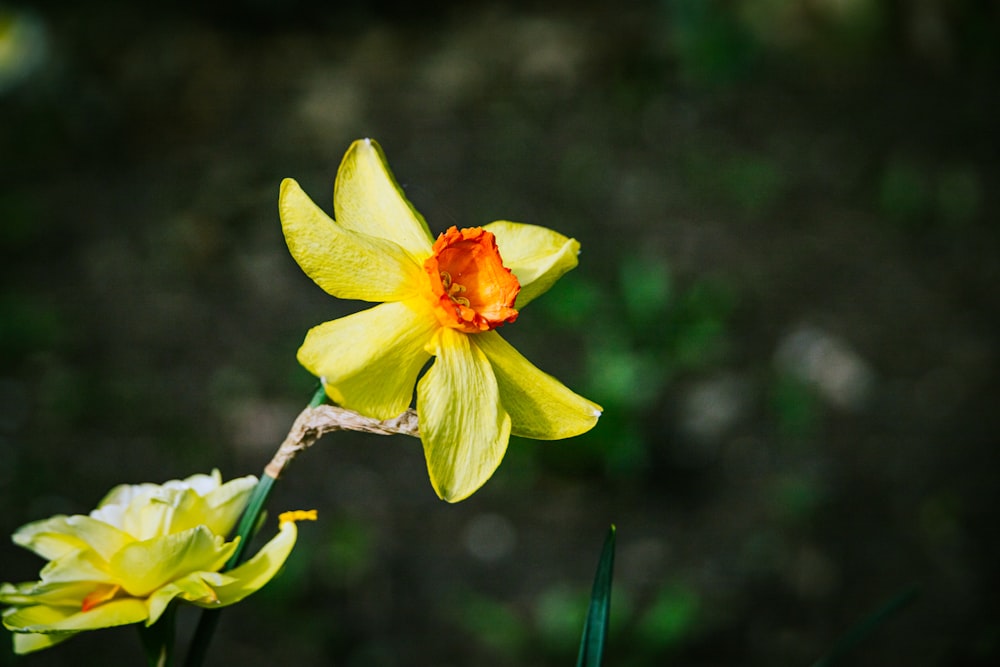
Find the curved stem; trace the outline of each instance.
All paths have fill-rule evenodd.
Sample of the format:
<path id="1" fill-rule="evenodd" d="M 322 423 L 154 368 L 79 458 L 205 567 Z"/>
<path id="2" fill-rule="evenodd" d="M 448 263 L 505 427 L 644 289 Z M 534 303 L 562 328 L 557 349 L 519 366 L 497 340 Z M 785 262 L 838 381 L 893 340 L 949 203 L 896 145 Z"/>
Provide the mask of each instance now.
<path id="1" fill-rule="evenodd" d="M 231 570 L 242 562 L 246 549 L 258 525 L 262 511 L 276 479 L 267 469 L 254 488 L 238 524 L 236 534 L 240 539 L 233 554 L 222 570 Z M 185 667 L 202 667 L 210 643 L 218 624 L 221 610 L 204 610 L 197 625 L 185 663 Z M 325 399 L 325 391 L 321 384 L 310 401 L 309 408 L 318 407 Z"/>
<path id="2" fill-rule="evenodd" d="M 417 414 L 412 410 L 408 410 L 394 419 L 379 420 L 363 416 L 356 412 L 331 405 L 323 405 L 327 395 L 321 384 L 307 407 L 297 418 L 285 440 L 267 466 L 252 493 L 239 523 L 236 533 L 240 539 L 236 549 L 223 571 L 234 568 L 242 562 L 247 547 L 259 524 L 260 516 L 273 485 L 297 454 L 311 446 L 324 434 L 339 430 L 351 430 L 381 434 L 402 434 L 419 437 Z M 185 667 L 201 667 L 209 644 L 218 622 L 220 610 L 204 610 L 201 616 L 185 663 Z"/>

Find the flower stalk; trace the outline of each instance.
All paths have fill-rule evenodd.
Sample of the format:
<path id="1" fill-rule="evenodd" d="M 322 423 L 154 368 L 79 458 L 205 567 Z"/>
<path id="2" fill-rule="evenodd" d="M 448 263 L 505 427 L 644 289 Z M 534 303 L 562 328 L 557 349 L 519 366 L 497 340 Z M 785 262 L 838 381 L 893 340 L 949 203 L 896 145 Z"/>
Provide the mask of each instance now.
<path id="1" fill-rule="evenodd" d="M 392 419 L 380 420 L 364 416 L 351 410 L 331 405 L 319 405 L 304 409 L 295 421 L 288 435 L 264 471 L 265 475 L 275 478 L 279 477 L 295 456 L 312 445 L 325 434 L 336 431 L 347 430 L 386 435 L 398 434 L 419 437 L 418 419 L 415 411 L 411 409 Z"/>
<path id="2" fill-rule="evenodd" d="M 401 434 L 419 437 L 416 412 L 408 410 L 398 417 L 387 420 L 379 420 L 366 417 L 350 410 L 324 403 L 327 394 L 321 385 L 307 407 L 299 414 L 286 437 L 268 464 L 253 491 L 236 530 L 239 540 L 237 547 L 223 571 L 239 566 L 246 547 L 252 538 L 269 495 L 276 481 L 297 455 L 310 447 L 324 435 L 336 431 L 348 430 L 387 435 Z M 185 663 L 186 667 L 200 667 L 203 663 L 209 645 L 218 623 L 221 610 L 205 610 L 200 619 Z"/>

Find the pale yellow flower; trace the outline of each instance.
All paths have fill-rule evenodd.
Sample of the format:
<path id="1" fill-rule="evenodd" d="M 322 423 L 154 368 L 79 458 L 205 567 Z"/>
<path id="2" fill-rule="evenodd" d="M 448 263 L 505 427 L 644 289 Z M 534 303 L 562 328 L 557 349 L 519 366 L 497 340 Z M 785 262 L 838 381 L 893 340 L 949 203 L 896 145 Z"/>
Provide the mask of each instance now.
<path id="1" fill-rule="evenodd" d="M 308 513 L 290 513 L 282 517 L 279 532 L 247 562 L 228 572 L 220 572 L 237 546 L 238 540 L 226 541 L 247 502 L 257 479 L 249 475 L 223 484 L 218 470 L 163 484 L 120 485 L 111 491 L 90 515 L 58 516 L 24 525 L 13 535 L 13 541 L 50 561 L 40 572 L 40 581 L 18 584 L 0 583 L 0 603 L 11 605 L 3 611 L 3 625 L 14 633 L 14 652 L 27 653 L 52 646 L 82 631 L 142 622 L 149 626 L 158 620 L 170 602 L 177 598 L 204 608 L 219 608 L 238 602 L 270 581 L 284 563 L 297 539 L 295 520 L 316 518 Z"/>
<path id="2" fill-rule="evenodd" d="M 531 364 L 493 330 L 516 319 L 519 311 L 577 264 L 578 242 L 544 227 L 501 221 L 466 229 L 451 228 L 434 240 L 425 221 L 401 192 L 377 143 L 367 139 L 351 144 L 336 175 L 332 220 L 289 178 L 282 183 L 278 207 L 287 244 L 298 265 L 322 288 L 335 297 L 384 303 L 310 329 L 298 354 L 299 361 L 322 380 L 329 397 L 338 404 L 378 420 L 396 417 L 410 407 L 416 385 L 416 408 L 430 479 L 439 497 L 452 502 L 466 498 L 484 484 L 502 461 L 511 434 L 536 439 L 559 439 L 577 435 L 594 427 L 602 408 L 575 393 Z M 420 373 L 433 356 L 435 360 L 421 378 Z"/>

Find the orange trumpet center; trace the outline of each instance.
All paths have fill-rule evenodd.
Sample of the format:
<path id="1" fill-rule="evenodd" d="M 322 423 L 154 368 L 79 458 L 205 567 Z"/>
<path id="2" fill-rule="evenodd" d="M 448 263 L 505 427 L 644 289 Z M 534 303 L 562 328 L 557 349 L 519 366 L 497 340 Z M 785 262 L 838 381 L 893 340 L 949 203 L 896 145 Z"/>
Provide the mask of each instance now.
<path id="1" fill-rule="evenodd" d="M 423 263 L 431 288 L 430 298 L 436 315 L 441 324 L 468 333 L 477 333 L 491 330 L 507 322 L 514 322 L 519 312 L 512 307 L 521 287 L 517 279 L 503 264 L 493 234 L 478 227 L 459 230 L 453 226 L 439 236 L 433 247 L 433 255 Z"/>

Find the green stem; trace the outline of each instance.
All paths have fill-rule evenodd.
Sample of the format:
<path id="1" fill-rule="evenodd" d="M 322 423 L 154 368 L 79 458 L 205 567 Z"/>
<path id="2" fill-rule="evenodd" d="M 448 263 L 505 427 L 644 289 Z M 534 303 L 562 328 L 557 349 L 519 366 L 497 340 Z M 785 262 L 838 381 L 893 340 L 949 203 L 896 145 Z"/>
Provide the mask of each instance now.
<path id="1" fill-rule="evenodd" d="M 267 499 L 276 481 L 274 477 L 264 474 L 255 486 L 248 501 L 237 528 L 237 534 L 239 541 L 233 554 L 227 562 L 222 571 L 233 569 L 243 561 L 246 549 L 255 533 Z"/>
<path id="2" fill-rule="evenodd" d="M 173 663 L 173 652 L 175 636 L 175 627 L 176 605 L 170 604 L 155 624 L 148 627 L 142 624 L 138 626 L 140 637 L 149 667 L 170 667 Z"/>
<path id="3" fill-rule="evenodd" d="M 237 527 L 236 534 L 239 538 L 236 549 L 222 571 L 233 569 L 243 561 L 246 549 L 256 530 L 267 499 L 276 481 L 275 477 L 265 473 L 255 486 Z M 201 667 L 219 621 L 221 610 L 204 610 L 197 625 L 185 663 L 185 667 Z M 309 408 L 316 407 L 325 401 L 326 397 L 324 388 L 321 384 L 309 403 Z"/>
<path id="4" fill-rule="evenodd" d="M 251 538 L 267 498 L 276 479 L 265 474 L 253 489 L 247 506 L 238 525 L 237 533 L 239 540 L 236 549 L 224 568 L 223 572 L 236 567 L 243 559 L 245 549 Z M 203 610 L 194 634 L 189 652 L 185 663 L 186 667 L 200 667 L 203 663 L 210 643 L 219 621 L 221 610 Z"/>
<path id="5" fill-rule="evenodd" d="M 325 387 L 320 383 L 313 396 L 309 403 L 308 407 L 313 408 L 317 407 L 325 402 L 327 397 Z"/>

